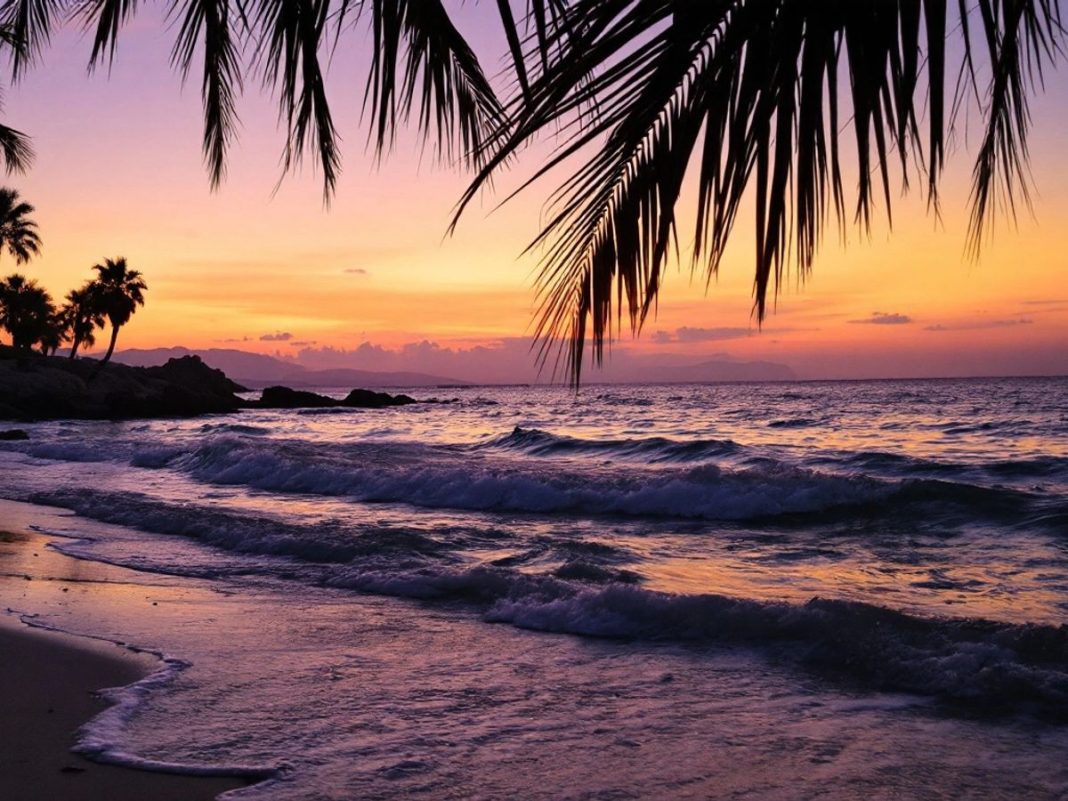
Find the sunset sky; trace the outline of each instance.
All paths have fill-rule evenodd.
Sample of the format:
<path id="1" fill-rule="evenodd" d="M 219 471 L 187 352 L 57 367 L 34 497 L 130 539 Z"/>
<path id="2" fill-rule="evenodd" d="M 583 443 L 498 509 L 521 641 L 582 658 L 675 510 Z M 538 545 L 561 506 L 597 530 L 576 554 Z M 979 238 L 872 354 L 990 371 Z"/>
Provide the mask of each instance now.
<path id="1" fill-rule="evenodd" d="M 4 121 L 32 136 L 38 158 L 29 174 L 7 179 L 35 208 L 45 246 L 43 255 L 23 269 L 60 297 L 87 277 L 92 263 L 121 254 L 147 276 L 149 301 L 120 336 L 119 348 L 172 346 L 240 348 L 305 360 L 397 369 L 425 367 L 409 343 L 461 352 L 479 346 L 517 354 L 516 377 L 534 376 L 533 361 L 516 342 L 530 333 L 535 257 L 517 257 L 536 232 L 550 181 L 497 210 L 492 196 L 465 217 L 455 237 L 443 238 L 450 210 L 465 184 L 464 176 L 423 156 L 415 136 L 402 137 L 391 157 L 379 168 L 368 153 L 360 117 L 363 76 L 358 48 L 341 49 L 330 68 L 332 104 L 343 139 L 344 169 L 333 204 L 323 209 L 320 177 L 311 169 L 285 178 L 276 194 L 283 140 L 273 99 L 250 82 L 240 104 L 242 125 L 224 186 L 212 194 L 202 160 L 199 84 L 195 76 L 185 88 L 168 63 L 172 36 L 156 8 L 147 7 L 122 36 L 114 68 L 85 74 L 91 41 L 77 30 L 59 34 L 37 68 L 5 94 Z M 801 285 L 792 277 L 761 332 L 751 317 L 752 246 L 748 228 L 740 226 L 720 276 L 706 291 L 703 275 L 691 281 L 688 267 L 672 269 L 657 312 L 638 341 L 624 331 L 614 356 L 661 355 L 683 362 L 722 357 L 786 363 L 804 378 L 1068 373 L 1068 291 L 1064 280 L 1068 249 L 1068 157 L 1061 137 L 1068 120 L 1068 68 L 1061 68 L 1034 103 L 1031 151 L 1036 200 L 1034 218 L 1022 214 L 1017 230 L 1003 220 L 977 263 L 963 256 L 971 156 L 963 129 L 944 187 L 942 224 L 929 217 L 918 194 L 899 200 L 892 234 L 881 218 L 869 242 L 854 230 L 845 249 L 829 236 L 812 275 Z M 465 7 L 465 20 L 483 55 L 503 52 L 477 7 Z M 9 256 L 2 257 L 0 272 L 14 269 Z"/>

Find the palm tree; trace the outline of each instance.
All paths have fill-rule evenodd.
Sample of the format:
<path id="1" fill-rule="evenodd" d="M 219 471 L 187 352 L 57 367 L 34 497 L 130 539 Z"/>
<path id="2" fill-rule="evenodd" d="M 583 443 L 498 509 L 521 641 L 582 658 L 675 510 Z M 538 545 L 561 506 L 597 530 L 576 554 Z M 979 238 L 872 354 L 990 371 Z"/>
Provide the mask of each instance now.
<path id="1" fill-rule="evenodd" d="M 94 265 L 93 270 L 97 271 L 97 277 L 93 282 L 93 291 L 99 312 L 106 316 L 112 328 L 109 346 L 99 368 L 107 364 L 112 356 L 116 343 L 119 329 L 128 322 L 138 306 L 144 305 L 144 296 L 147 286 L 140 272 L 128 268 L 125 258 L 105 259 L 103 264 Z"/>
<path id="2" fill-rule="evenodd" d="M 44 320 L 37 342 L 42 354 L 46 356 L 54 356 L 59 348 L 69 337 L 70 330 L 68 320 L 62 309 L 58 309 L 50 303 L 49 312 Z"/>
<path id="3" fill-rule="evenodd" d="M 92 347 L 95 343 L 95 330 L 105 325 L 105 315 L 101 308 L 94 282 L 87 282 L 82 288 L 69 291 L 62 309 L 65 324 L 70 334 L 71 346 L 69 359 L 75 359 L 80 346 Z"/>
<path id="4" fill-rule="evenodd" d="M 28 279 L 20 274 L 13 274 L 0 281 L 0 325 L 10 333 L 13 345 L 17 350 L 26 351 L 48 336 L 49 328 L 55 317 L 55 308 L 48 292 L 38 285 L 36 281 Z"/>
<path id="5" fill-rule="evenodd" d="M 18 192 L 12 189 L 0 187 L 0 254 L 6 249 L 20 265 L 39 253 L 41 242 L 36 230 L 38 225 L 28 217 L 35 211 L 33 206 L 20 200 Z"/>
<path id="6" fill-rule="evenodd" d="M 1028 202 L 1026 175 L 1028 100 L 1065 41 L 1058 0 L 824 0 L 498 0 L 494 6 L 511 58 L 500 99 L 473 50 L 450 18 L 446 0 L 174 0 L 177 36 L 171 57 L 183 76 L 202 62 L 203 148 L 213 186 L 222 179 L 236 121 L 235 97 L 244 79 L 264 79 L 276 88 L 288 134 L 282 161 L 289 171 L 308 153 L 321 166 L 326 197 L 333 192 L 341 161 L 321 61 L 364 21 L 370 29 L 366 105 L 377 152 L 389 150 L 396 128 L 412 118 L 446 160 L 455 154 L 476 172 L 461 210 L 535 139 L 546 137 L 555 152 L 523 186 L 559 167 L 565 181 L 551 196 L 551 215 L 532 245 L 541 249 L 539 340 L 543 359 L 558 345 L 576 382 L 588 339 L 598 362 L 625 307 L 630 326 L 638 330 L 658 297 L 665 266 L 678 254 L 679 199 L 694 186 L 696 214 L 689 223 L 692 265 L 710 278 L 717 272 L 744 200 L 752 201 L 755 220 L 755 316 L 763 321 L 769 296 L 788 269 L 810 270 L 827 223 L 869 225 L 879 196 L 890 214 L 891 183 L 917 177 L 932 213 L 939 213 L 938 188 L 959 115 L 974 108 L 980 120 L 971 202 L 970 250 L 977 252 L 993 212 Z M 50 30 L 70 9 L 95 29 L 90 67 L 111 60 L 120 28 L 138 6 L 126 0 L 53 0 L 36 13 L 7 15 L 16 76 L 47 42 Z M 846 198 L 846 175 L 857 184 L 854 196 Z M 848 133 L 854 146 L 839 146 Z"/>

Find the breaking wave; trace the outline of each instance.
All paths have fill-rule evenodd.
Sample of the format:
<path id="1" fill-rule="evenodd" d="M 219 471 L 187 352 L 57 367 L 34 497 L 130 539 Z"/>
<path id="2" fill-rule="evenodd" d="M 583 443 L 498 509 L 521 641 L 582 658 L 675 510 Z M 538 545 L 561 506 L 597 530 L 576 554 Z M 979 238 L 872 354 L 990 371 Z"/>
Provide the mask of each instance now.
<path id="1" fill-rule="evenodd" d="M 642 587 L 643 577 L 577 549 L 559 566 L 540 573 L 496 564 L 465 566 L 452 555 L 464 548 L 455 531 L 433 536 L 428 532 L 370 525 L 362 529 L 286 523 L 261 517 L 212 512 L 202 507 L 173 507 L 134 497 L 83 492 L 50 494 L 33 500 L 66 506 L 87 517 L 190 538 L 227 551 L 282 561 L 242 562 L 242 571 L 339 589 L 436 602 L 463 603 L 489 623 L 504 623 L 527 629 L 589 637 L 738 645 L 766 650 L 835 681 L 845 681 L 870 689 L 908 692 L 971 705 L 990 712 L 1030 710 L 1039 715 L 1068 721 L 1068 627 L 916 616 L 867 603 L 817 598 L 802 604 L 735 598 L 717 594 L 675 594 Z M 217 561 L 185 566 L 184 574 L 216 579 L 224 574 Z M 114 560 L 138 569 L 174 572 L 174 563 L 155 565 L 138 557 Z M 108 562 L 107 554 L 79 553 L 78 546 L 61 545 L 59 549 Z"/>
<path id="2" fill-rule="evenodd" d="M 404 503 L 419 507 L 494 512 L 560 513 L 716 520 L 741 520 L 787 514 L 808 513 L 876 501 L 894 492 L 896 485 L 869 478 L 834 475 L 777 463 L 746 469 L 730 469 L 711 464 L 650 469 L 580 465 L 569 468 L 555 464 L 535 469 L 529 463 L 448 458 L 443 455 L 374 446 L 332 452 L 218 438 L 169 463 L 203 482 L 246 486 L 272 492 L 341 496 L 364 502 Z"/>
<path id="3" fill-rule="evenodd" d="M 637 439 L 593 440 L 557 435 L 542 430 L 517 427 L 509 434 L 489 441 L 480 447 L 517 451 L 533 456 L 590 455 L 612 456 L 627 459 L 640 459 L 649 463 L 699 461 L 734 453 L 741 451 L 741 446 L 731 440 L 707 439 L 680 441 L 659 437 Z"/>

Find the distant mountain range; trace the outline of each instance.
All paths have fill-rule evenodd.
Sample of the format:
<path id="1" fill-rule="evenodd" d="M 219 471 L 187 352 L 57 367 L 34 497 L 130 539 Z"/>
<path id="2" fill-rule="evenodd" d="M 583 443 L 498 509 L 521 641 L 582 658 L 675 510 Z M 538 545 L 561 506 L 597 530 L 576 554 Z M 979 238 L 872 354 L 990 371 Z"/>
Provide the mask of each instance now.
<path id="1" fill-rule="evenodd" d="M 349 368 L 311 369 L 295 362 L 266 355 L 233 349 L 212 349 L 194 350 L 183 347 L 125 350 L 115 354 L 114 359 L 127 365 L 147 367 L 161 365 L 170 359 L 195 354 L 210 366 L 221 370 L 234 381 L 253 389 L 279 384 L 298 388 L 321 387 L 351 388 L 460 386 L 480 383 L 478 376 L 487 374 L 486 365 L 473 358 L 472 364 L 455 364 L 464 379 L 416 371 L 375 371 Z M 701 383 L 796 380 L 797 376 L 790 367 L 778 363 L 759 361 L 739 361 L 728 358 L 702 361 L 695 364 L 666 364 L 655 356 L 644 355 L 608 364 L 602 371 L 589 371 L 585 376 L 587 383 Z M 501 374 L 497 382 L 524 383 L 536 381 L 536 373 L 532 365 L 529 377 L 519 367 Z"/>
<path id="2" fill-rule="evenodd" d="M 144 367 L 162 365 L 170 359 L 196 354 L 210 366 L 221 370 L 234 381 L 252 389 L 257 389 L 277 384 L 293 387 L 412 387 L 462 385 L 469 383 L 451 378 L 416 372 L 380 372 L 352 369 L 311 370 L 298 364 L 273 357 L 234 349 L 213 349 L 193 350 L 183 347 L 149 349 L 133 349 L 117 352 L 113 360 L 129 365 Z"/>

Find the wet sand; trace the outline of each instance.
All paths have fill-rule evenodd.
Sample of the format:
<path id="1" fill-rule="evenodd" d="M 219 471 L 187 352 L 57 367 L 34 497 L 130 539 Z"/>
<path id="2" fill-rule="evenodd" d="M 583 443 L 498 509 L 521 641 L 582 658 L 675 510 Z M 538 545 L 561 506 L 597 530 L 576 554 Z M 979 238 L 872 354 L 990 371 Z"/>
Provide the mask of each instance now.
<path id="1" fill-rule="evenodd" d="M 31 539 L 17 529 L 8 532 L 12 520 L 0 503 L 0 574 L 0 619 L 0 796 L 6 801 L 38 801 L 48 799 L 76 801 L 208 801 L 231 789 L 245 786 L 239 779 L 207 778 L 164 774 L 95 763 L 70 752 L 78 728 L 107 706 L 95 693 L 99 689 L 126 685 L 150 674 L 156 665 L 153 657 L 136 655 L 116 645 L 27 627 L 8 608 L 17 582 L 33 581 L 33 575 L 11 572 L 11 552 Z"/>

